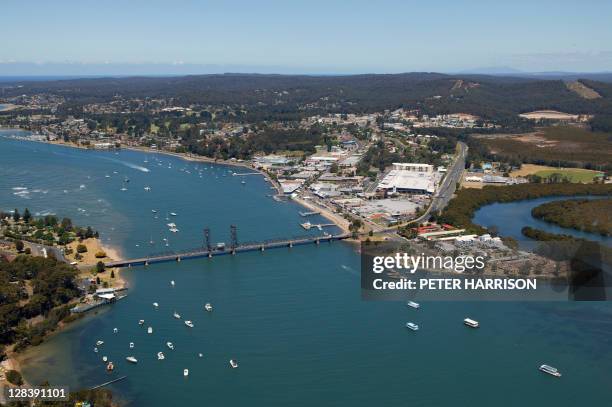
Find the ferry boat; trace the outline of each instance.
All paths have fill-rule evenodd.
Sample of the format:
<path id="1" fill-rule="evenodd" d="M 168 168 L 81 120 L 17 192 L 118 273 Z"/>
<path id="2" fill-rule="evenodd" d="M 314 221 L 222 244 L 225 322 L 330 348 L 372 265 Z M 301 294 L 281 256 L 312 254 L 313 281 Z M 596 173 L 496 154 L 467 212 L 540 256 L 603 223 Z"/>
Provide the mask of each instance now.
<path id="1" fill-rule="evenodd" d="M 136 364 L 138 362 L 136 358 L 133 356 L 130 356 L 126 357 L 126 359 L 128 362 Z"/>
<path id="2" fill-rule="evenodd" d="M 106 370 L 110 372 L 111 371 L 113 371 L 114 367 L 113 363 L 112 362 L 108 362 L 107 367 L 106 365 Z"/>
<path id="3" fill-rule="evenodd" d="M 469 318 L 465 318 L 464 321 L 463 321 L 466 326 L 473 328 L 478 328 L 479 326 L 479 322 Z"/>
<path id="4" fill-rule="evenodd" d="M 165 358 L 165 354 L 164 356 L 163 352 L 158 352 L 157 355 L 158 360 L 164 360 Z"/>
<path id="5" fill-rule="evenodd" d="M 183 374 L 186 378 L 189 374 L 189 370 L 188 369 L 184 369 L 183 372 Z"/>
<path id="6" fill-rule="evenodd" d="M 96 346 L 100 346 L 104 344 L 104 341 L 99 340 L 96 342 Z"/>
<path id="7" fill-rule="evenodd" d="M 191 328 L 195 327 L 194 326 L 193 322 L 189 320 L 187 320 L 186 322 L 185 320 L 185 325 Z"/>
<path id="8" fill-rule="evenodd" d="M 229 362 L 231 368 L 238 368 L 238 364 L 235 360 L 231 359 Z"/>
<path id="9" fill-rule="evenodd" d="M 153 332 L 153 328 L 152 327 L 148 327 L 147 329 L 147 333 L 150 334 L 154 333 Z"/>
<path id="10" fill-rule="evenodd" d="M 409 323 L 406 323 L 406 327 L 414 331 L 415 331 L 419 330 L 419 326 L 416 324 L 411 322 L 407 322 Z"/>
<path id="11" fill-rule="evenodd" d="M 558 370 L 558 369 L 548 365 L 544 364 L 539 367 L 539 370 L 543 372 L 551 375 L 557 377 L 561 377 L 561 373 Z"/>
<path id="12" fill-rule="evenodd" d="M 210 303 L 206 303 L 204 307 L 207 312 L 211 312 L 213 311 L 213 307 Z"/>
<path id="13" fill-rule="evenodd" d="M 173 318 L 180 319 L 181 317 L 181 315 L 176 312 L 174 312 L 173 316 L 175 317 Z"/>
<path id="14" fill-rule="evenodd" d="M 174 350 L 174 346 L 172 342 L 167 342 L 166 344 L 169 349 Z"/>
<path id="15" fill-rule="evenodd" d="M 417 309 L 421 308 L 420 307 L 420 304 L 416 302 L 412 301 L 408 301 L 407 304 L 407 306 Z"/>
<path id="16" fill-rule="evenodd" d="M 129 348 L 132 349 L 134 348 L 134 343 L 132 342 L 129 343 Z"/>

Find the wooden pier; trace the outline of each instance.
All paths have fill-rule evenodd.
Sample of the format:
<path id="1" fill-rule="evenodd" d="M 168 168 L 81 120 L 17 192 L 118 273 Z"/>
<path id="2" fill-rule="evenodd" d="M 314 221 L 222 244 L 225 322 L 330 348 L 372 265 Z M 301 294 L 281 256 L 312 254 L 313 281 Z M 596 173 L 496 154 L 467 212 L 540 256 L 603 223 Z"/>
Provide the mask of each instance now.
<path id="1" fill-rule="evenodd" d="M 183 260 L 211 257 L 223 255 L 233 255 L 246 252 L 257 251 L 264 251 L 269 249 L 288 248 L 295 246 L 321 243 L 347 239 L 350 234 L 341 234 L 335 235 L 327 234 L 322 236 L 313 236 L 297 237 L 289 239 L 270 240 L 261 242 L 255 242 L 245 243 L 232 247 L 216 249 L 204 247 L 180 252 L 169 252 L 151 255 L 146 257 L 108 262 L 104 263 L 106 268 L 119 267 L 144 266 L 156 263 L 169 262 L 174 261 L 179 262 Z"/>

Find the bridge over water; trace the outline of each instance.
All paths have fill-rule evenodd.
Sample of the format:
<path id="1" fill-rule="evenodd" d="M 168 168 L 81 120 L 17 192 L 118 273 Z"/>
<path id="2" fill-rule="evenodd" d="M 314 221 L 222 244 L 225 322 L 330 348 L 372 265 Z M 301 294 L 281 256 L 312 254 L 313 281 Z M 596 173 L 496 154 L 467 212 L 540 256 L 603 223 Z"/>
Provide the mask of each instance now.
<path id="1" fill-rule="evenodd" d="M 321 236 L 309 236 L 295 237 L 288 239 L 269 240 L 260 242 L 250 242 L 239 244 L 233 244 L 226 248 L 214 248 L 209 244 L 203 247 L 193 249 L 184 251 L 157 253 L 145 257 L 116 261 L 106 262 L 104 266 L 108 268 L 117 267 L 127 267 L 166 262 L 176 261 L 225 255 L 232 255 L 245 252 L 258 251 L 264 251 L 269 249 L 288 248 L 295 246 L 311 244 L 317 244 L 347 239 L 350 234 L 338 234 L 334 235 L 328 234 Z"/>

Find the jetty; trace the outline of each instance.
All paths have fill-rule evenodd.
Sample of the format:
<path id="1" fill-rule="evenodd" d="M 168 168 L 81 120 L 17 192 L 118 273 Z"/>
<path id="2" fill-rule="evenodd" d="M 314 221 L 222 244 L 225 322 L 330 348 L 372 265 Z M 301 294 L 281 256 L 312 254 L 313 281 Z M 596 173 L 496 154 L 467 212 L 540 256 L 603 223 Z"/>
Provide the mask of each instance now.
<path id="1" fill-rule="evenodd" d="M 322 212 L 318 211 L 314 211 L 304 212 L 300 211 L 299 213 L 301 217 L 306 217 L 316 215 L 318 215 Z"/>
<path id="2" fill-rule="evenodd" d="M 92 390 L 93 390 L 104 387 L 113 383 L 118 382 L 127 378 L 127 376 L 121 376 L 121 377 L 111 380 L 96 386 L 95 386 L 89 389 Z"/>
<path id="3" fill-rule="evenodd" d="M 213 248 L 208 239 L 204 246 L 185 251 L 165 252 L 157 254 L 153 254 L 145 257 L 115 261 L 110 261 L 105 263 L 106 268 L 120 267 L 145 266 L 156 263 L 169 262 L 179 262 L 184 260 L 219 256 L 224 255 L 235 255 L 241 253 L 256 251 L 265 251 L 270 249 L 289 248 L 296 246 L 318 244 L 325 242 L 329 243 L 349 238 L 350 234 L 327 234 L 320 236 L 305 236 L 286 239 L 269 240 L 258 242 L 251 242 L 239 244 L 235 238 L 235 231 L 233 235 L 232 243 L 227 247 L 223 244 L 219 244 Z"/>

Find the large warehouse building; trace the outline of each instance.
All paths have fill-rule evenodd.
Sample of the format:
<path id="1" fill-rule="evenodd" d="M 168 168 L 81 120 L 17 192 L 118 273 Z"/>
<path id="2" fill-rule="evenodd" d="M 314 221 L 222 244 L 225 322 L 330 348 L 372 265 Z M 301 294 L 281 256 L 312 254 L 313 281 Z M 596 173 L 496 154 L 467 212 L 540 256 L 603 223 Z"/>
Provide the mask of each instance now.
<path id="1" fill-rule="evenodd" d="M 393 168 L 383 179 L 376 188 L 382 190 L 389 192 L 400 193 L 434 194 L 436 185 L 436 178 L 433 166 L 429 164 L 399 163 L 394 163 Z"/>

